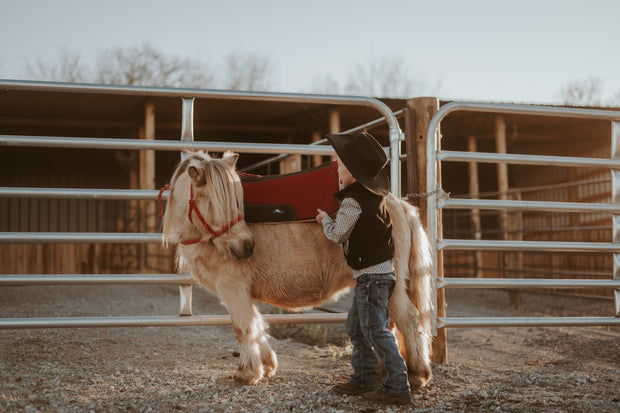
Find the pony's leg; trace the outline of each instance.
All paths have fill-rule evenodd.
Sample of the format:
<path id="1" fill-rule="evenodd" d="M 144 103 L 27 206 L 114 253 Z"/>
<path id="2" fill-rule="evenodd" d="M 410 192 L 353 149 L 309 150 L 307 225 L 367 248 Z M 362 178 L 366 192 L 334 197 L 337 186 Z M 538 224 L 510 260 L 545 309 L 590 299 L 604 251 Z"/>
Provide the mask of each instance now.
<path id="1" fill-rule="evenodd" d="M 259 348 L 261 360 L 263 365 L 265 377 L 270 377 L 274 375 L 276 371 L 277 367 L 277 358 L 275 353 L 270 346 L 267 339 L 268 335 L 266 332 L 266 328 L 265 323 L 262 317 L 258 311 L 256 311 L 260 318 L 261 326 L 261 333 L 257 340 Z M 254 306 L 255 310 L 257 308 Z"/>
<path id="2" fill-rule="evenodd" d="M 418 311 L 408 297 L 404 288 L 397 283 L 395 290 L 388 303 L 388 307 L 390 315 L 391 321 L 395 323 L 398 330 L 399 345 L 402 354 L 406 362 L 409 382 L 412 389 L 424 387 L 431 380 L 432 374 L 430 361 L 429 346 L 421 325 Z"/>
<path id="3" fill-rule="evenodd" d="M 240 345 L 240 364 L 234 377 L 238 380 L 245 381 L 252 385 L 257 383 L 265 376 L 270 376 L 274 374 L 277 367 L 277 359 L 267 340 L 264 321 L 252 301 L 248 292 L 244 291 L 243 286 L 235 285 L 235 283 L 228 283 L 228 285 L 217 288 L 217 294 L 228 310 L 231 316 L 235 336 Z"/>

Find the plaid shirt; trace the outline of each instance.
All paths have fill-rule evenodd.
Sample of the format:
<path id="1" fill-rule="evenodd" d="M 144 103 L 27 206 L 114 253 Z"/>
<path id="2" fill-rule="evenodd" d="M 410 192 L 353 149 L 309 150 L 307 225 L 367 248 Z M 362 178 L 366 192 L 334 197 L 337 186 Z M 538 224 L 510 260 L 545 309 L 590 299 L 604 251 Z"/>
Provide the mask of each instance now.
<path id="1" fill-rule="evenodd" d="M 322 221 L 323 229 L 324 233 L 328 239 L 336 243 L 342 243 L 345 253 L 348 254 L 348 240 L 362 212 L 360 204 L 354 198 L 348 197 L 342 200 L 341 204 L 336 216 L 335 220 L 328 216 L 324 217 Z M 363 274 L 384 274 L 394 272 L 394 261 L 391 259 L 381 263 L 357 270 L 353 269 L 353 277 L 356 278 Z"/>

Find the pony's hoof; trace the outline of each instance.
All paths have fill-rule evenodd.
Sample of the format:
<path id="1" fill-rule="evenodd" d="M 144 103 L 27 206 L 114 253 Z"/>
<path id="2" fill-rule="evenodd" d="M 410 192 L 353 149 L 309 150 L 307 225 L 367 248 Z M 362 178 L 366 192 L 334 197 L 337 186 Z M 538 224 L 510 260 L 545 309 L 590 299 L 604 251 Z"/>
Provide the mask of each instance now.
<path id="1" fill-rule="evenodd" d="M 413 374 L 408 376 L 408 379 L 411 389 L 420 389 L 426 386 L 430 381 L 432 377 L 432 373 L 428 372 L 427 374 L 421 375 L 415 375 Z"/>
<path id="2" fill-rule="evenodd" d="M 276 373 L 277 367 L 277 358 L 274 352 L 273 351 L 269 352 L 269 353 L 268 357 L 262 360 L 264 371 L 265 378 L 266 377 L 271 377 Z"/>
<path id="3" fill-rule="evenodd" d="M 265 366 L 265 377 L 271 377 L 275 375 L 277 367 L 275 366 Z"/>
<path id="4" fill-rule="evenodd" d="M 258 372 L 247 369 L 240 369 L 235 373 L 234 380 L 248 383 L 250 385 L 254 385 L 258 383 L 262 379 L 263 375 L 261 372 Z"/>

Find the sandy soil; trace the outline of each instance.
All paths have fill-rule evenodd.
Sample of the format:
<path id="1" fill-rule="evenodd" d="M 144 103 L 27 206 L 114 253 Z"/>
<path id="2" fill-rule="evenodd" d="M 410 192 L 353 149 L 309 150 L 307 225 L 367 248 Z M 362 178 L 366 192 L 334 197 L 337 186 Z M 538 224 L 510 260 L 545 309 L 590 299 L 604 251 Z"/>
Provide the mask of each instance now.
<path id="1" fill-rule="evenodd" d="M 449 363 L 434 366 L 434 378 L 427 387 L 413 393 L 414 404 L 410 407 L 377 406 L 358 397 L 336 395 L 330 391 L 331 386 L 346 379 L 350 371 L 349 362 L 350 350 L 345 346 L 315 347 L 288 339 L 271 341 L 281 363 L 276 376 L 253 386 L 236 383 L 231 377 L 236 367 L 238 351 L 231 327 L 100 328 L 64 329 L 0 330 L 0 411 L 13 412 L 116 412 L 127 411 L 150 412 L 266 412 L 305 411 L 331 412 L 466 411 L 528 412 L 541 411 L 564 412 L 620 412 L 620 327 L 464 329 L 449 329 Z M 0 311 L 4 317 L 143 315 L 175 315 L 178 307 L 178 294 L 175 286 L 51 286 L 47 287 L 0 287 Z M 525 295 L 526 312 L 517 312 L 510 310 L 506 291 L 453 290 L 448 292 L 448 316 L 507 315 L 612 315 L 614 302 L 532 294 Z M 214 297 L 200 289 L 194 289 L 194 314 L 221 314 L 226 313 Z"/>

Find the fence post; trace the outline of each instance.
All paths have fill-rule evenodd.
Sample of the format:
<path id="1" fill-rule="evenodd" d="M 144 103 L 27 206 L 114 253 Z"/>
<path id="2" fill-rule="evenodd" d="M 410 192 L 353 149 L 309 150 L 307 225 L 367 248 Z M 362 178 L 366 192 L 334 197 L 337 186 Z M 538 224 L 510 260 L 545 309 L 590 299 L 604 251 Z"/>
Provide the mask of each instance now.
<path id="1" fill-rule="evenodd" d="M 407 151 L 408 198 L 420 209 L 420 216 L 423 226 L 427 228 L 426 199 L 427 194 L 431 188 L 427 188 L 427 162 L 426 149 L 427 132 L 431 119 L 439 109 L 439 100 L 434 97 L 419 97 L 407 101 L 407 127 L 406 135 Z M 445 328 L 437 329 L 437 334 L 433 341 L 433 348 L 432 361 L 438 363 L 447 363 L 448 359 L 447 350 L 447 337 Z M 438 289 L 436 303 L 437 317 L 446 317 L 444 289 Z M 437 277 L 443 277 L 443 252 L 438 251 Z M 441 216 L 439 216 L 437 233 L 441 238 Z M 439 181 L 437 187 L 442 187 Z"/>
<path id="2" fill-rule="evenodd" d="M 335 108 L 329 111 L 329 133 L 332 134 L 336 134 L 341 132 L 341 124 L 340 111 L 336 108 Z M 337 157 L 336 155 L 335 155 L 331 157 L 331 161 L 335 161 Z"/>
<path id="3" fill-rule="evenodd" d="M 193 128 L 194 120 L 193 116 L 194 112 L 194 98 L 182 98 L 182 122 L 181 141 L 186 142 L 194 142 L 194 130 Z M 179 316 L 192 316 L 192 284 L 179 284 L 180 302 L 180 307 Z M 185 275 L 191 275 L 183 268 L 186 266 L 179 266 Z M 181 156 L 182 161 L 187 157 L 183 152 Z"/>
<path id="4" fill-rule="evenodd" d="M 140 189 L 155 189 L 155 173 L 156 167 L 154 150 L 144 150 L 139 152 L 139 167 L 138 176 Z M 157 227 L 156 216 L 156 205 L 152 202 L 140 201 L 140 228 L 141 232 L 155 232 Z M 142 139 L 151 140 L 155 140 L 155 106 L 153 100 L 149 100 L 145 103 L 144 110 L 144 118 L 143 129 L 141 129 Z M 142 249 L 141 260 L 137 268 L 149 268 L 151 252 L 153 251 L 153 246 L 149 244 L 137 247 Z"/>
<path id="5" fill-rule="evenodd" d="M 469 192 L 473 199 L 479 199 L 479 183 L 478 166 L 477 162 L 468 162 L 469 182 Z M 475 240 L 482 240 L 481 229 L 481 225 L 480 210 L 476 209 L 472 209 L 471 222 Z M 474 251 L 474 274 L 476 278 L 482 278 L 483 258 L 482 251 Z M 475 136 L 471 135 L 468 138 L 468 152 L 477 152 L 477 140 Z"/>
<path id="6" fill-rule="evenodd" d="M 612 147 L 611 154 L 611 159 L 620 159 L 620 122 L 611 122 Z M 612 169 L 612 203 L 620 203 L 620 170 Z M 620 216 L 613 214 L 613 242 L 616 243 L 620 242 Z M 620 254 L 614 252 L 613 261 L 613 272 L 614 280 L 620 280 Z M 614 290 L 615 308 L 615 316 L 620 318 L 620 289 Z"/>

